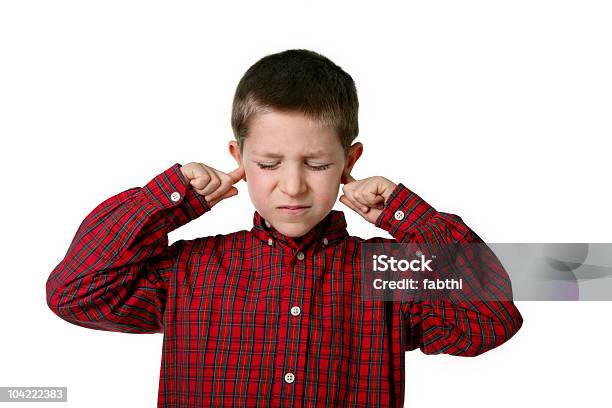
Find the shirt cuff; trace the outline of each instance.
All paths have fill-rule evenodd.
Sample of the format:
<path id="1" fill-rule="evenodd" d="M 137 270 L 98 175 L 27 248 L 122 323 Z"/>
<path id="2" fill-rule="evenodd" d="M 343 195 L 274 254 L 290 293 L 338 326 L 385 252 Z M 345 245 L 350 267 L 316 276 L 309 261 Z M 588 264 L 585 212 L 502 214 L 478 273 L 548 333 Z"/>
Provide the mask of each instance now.
<path id="1" fill-rule="evenodd" d="M 181 164 L 175 163 L 169 168 L 148 182 L 143 188 L 146 196 L 153 206 L 160 210 L 168 210 L 167 214 L 172 220 L 177 228 L 200 216 L 211 209 L 202 195 L 196 193 L 180 170 Z"/>
<path id="2" fill-rule="evenodd" d="M 399 183 L 386 200 L 384 208 L 375 223 L 376 226 L 385 230 L 394 236 L 404 236 L 407 232 L 437 213 L 434 208 L 419 196 L 403 185 Z"/>

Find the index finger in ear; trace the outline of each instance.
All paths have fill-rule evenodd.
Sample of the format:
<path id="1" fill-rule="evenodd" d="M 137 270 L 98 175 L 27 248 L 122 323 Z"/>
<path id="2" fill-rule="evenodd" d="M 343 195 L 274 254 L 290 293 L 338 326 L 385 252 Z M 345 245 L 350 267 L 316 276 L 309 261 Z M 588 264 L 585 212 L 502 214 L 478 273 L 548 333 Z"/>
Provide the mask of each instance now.
<path id="1" fill-rule="evenodd" d="M 228 173 L 227 174 L 232 178 L 233 182 L 232 184 L 234 184 L 244 178 L 245 174 L 244 168 L 245 167 L 241 166 L 236 169 Z"/>
<path id="2" fill-rule="evenodd" d="M 356 181 L 349 173 L 344 172 L 344 176 L 345 182 L 344 184 L 347 184 Z"/>

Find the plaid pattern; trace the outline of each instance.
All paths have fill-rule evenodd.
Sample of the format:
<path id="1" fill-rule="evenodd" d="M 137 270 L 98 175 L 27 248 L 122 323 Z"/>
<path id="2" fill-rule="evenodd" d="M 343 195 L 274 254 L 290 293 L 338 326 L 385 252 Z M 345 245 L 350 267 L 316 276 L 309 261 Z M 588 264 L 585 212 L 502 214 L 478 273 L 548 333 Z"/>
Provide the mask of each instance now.
<path id="1" fill-rule="evenodd" d="M 362 301 L 360 297 L 360 244 L 378 242 L 483 242 L 455 215 L 438 212 L 402 184 L 393 191 L 376 223 L 396 239 L 349 237 L 343 212 L 333 211 L 299 242 L 276 231 L 255 211 L 253 229 L 168 244 L 167 234 L 210 210 L 203 197 L 192 191 L 176 163 L 142 187 L 129 189 L 102 202 L 82 222 L 65 256 L 47 278 L 47 305 L 62 319 L 86 328 L 133 333 L 164 333 L 158 400 L 158 407 L 330 407 L 403 407 L 405 352 L 419 347 L 426 354 L 444 353 L 462 356 L 479 355 L 507 341 L 522 325 L 522 316 L 511 301 L 460 305 L 447 303 Z M 503 268 L 498 268 L 499 278 L 508 280 Z M 401 211 L 406 215 L 399 221 L 396 212 Z"/>

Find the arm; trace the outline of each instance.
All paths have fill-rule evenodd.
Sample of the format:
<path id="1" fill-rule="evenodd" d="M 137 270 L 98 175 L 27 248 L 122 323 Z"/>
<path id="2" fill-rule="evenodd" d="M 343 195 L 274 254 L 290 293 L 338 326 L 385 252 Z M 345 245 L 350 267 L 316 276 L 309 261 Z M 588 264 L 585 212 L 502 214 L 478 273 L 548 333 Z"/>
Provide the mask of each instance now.
<path id="1" fill-rule="evenodd" d="M 503 344 L 519 330 L 523 321 L 522 316 L 512 301 L 512 289 L 508 275 L 499 261 L 491 251 L 483 251 L 485 256 L 478 262 L 466 262 L 461 270 L 467 280 L 474 282 L 495 282 L 503 293 L 507 294 L 503 301 L 475 300 L 473 295 L 466 301 L 452 301 L 446 300 L 401 302 L 401 310 L 406 332 L 405 350 L 409 351 L 418 347 L 426 354 L 437 354 L 442 353 L 463 356 L 476 356 Z M 382 211 L 376 220 L 375 225 L 388 231 L 397 242 L 410 243 L 427 243 L 431 246 L 450 244 L 468 244 L 481 243 L 483 248 L 488 249 L 480 238 L 456 215 L 439 212 L 417 195 L 400 183 L 389 196 Z M 477 268 L 470 268 L 465 265 L 481 265 Z"/>
<path id="2" fill-rule="evenodd" d="M 189 182 L 181 172 L 180 164 L 176 163 L 142 187 L 132 188 L 107 199 L 95 208 L 82 222 L 64 258 L 52 271 L 46 283 L 47 302 L 52 311 L 63 319 L 73 324 L 93 329 L 134 333 L 154 333 L 163 331 L 163 319 L 169 276 L 175 268 L 184 241 L 180 240 L 169 246 L 167 234 L 210 210 L 204 198 L 189 188 Z"/>

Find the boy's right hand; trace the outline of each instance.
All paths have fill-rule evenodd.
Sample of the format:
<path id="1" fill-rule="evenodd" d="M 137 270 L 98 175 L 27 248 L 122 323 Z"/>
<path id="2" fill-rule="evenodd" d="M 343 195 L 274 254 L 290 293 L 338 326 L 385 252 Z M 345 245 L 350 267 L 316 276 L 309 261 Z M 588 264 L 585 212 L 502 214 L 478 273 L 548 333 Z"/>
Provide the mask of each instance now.
<path id="1" fill-rule="evenodd" d="M 198 194 L 203 195 L 210 208 L 222 200 L 238 194 L 238 189 L 232 185 L 245 178 L 244 168 L 242 165 L 229 173 L 224 173 L 202 163 L 192 162 L 180 167 L 182 173 L 189 183 Z"/>

